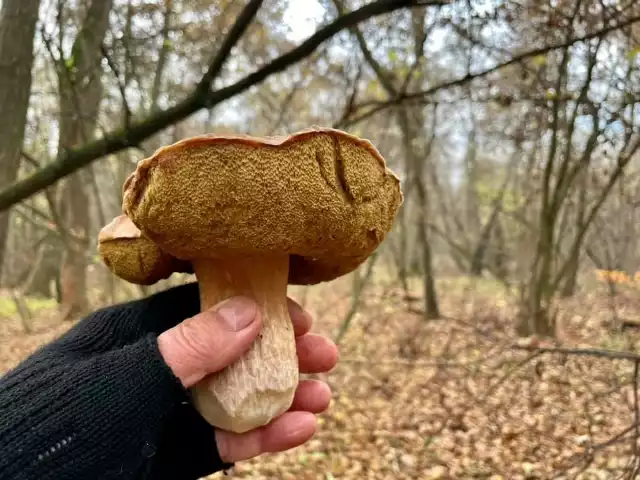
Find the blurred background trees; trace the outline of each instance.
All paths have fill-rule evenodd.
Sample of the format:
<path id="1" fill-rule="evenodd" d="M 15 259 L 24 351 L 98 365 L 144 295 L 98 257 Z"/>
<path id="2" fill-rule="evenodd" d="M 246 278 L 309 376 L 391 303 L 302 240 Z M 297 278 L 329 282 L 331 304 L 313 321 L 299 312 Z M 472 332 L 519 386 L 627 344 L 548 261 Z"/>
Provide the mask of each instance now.
<path id="1" fill-rule="evenodd" d="M 640 5 L 632 1 L 571 0 L 556 2 L 405 1 L 305 0 L 249 1 L 147 0 L 2 0 L 0 23 L 0 179 L 0 261 L 4 289 L 57 300 L 63 318 L 75 318 L 96 303 L 116 301 L 126 287 L 109 275 L 95 254 L 98 230 L 120 210 L 122 184 L 137 162 L 160 146 L 191 135 L 230 131 L 261 135 L 283 134 L 312 125 L 336 126 L 373 140 L 402 179 L 406 202 L 377 262 L 396 276 L 410 299 L 410 279 L 421 279 L 421 296 L 411 301 L 426 319 L 441 317 L 437 279 L 460 274 L 497 279 L 518 298 L 517 330 L 522 334 L 554 335 L 554 298 L 573 295 L 593 268 L 621 270 L 633 275 L 640 261 L 637 245 L 640 72 Z"/>

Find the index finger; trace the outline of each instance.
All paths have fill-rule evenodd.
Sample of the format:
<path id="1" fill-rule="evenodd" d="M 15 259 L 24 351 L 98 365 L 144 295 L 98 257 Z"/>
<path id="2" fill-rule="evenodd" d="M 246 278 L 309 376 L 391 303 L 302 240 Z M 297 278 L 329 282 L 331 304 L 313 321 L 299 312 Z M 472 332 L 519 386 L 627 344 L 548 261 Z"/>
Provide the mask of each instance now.
<path id="1" fill-rule="evenodd" d="M 311 329 L 313 321 L 310 313 L 305 310 L 296 302 L 292 298 L 287 298 L 287 303 L 294 330 L 294 335 L 298 337 L 308 333 Z"/>

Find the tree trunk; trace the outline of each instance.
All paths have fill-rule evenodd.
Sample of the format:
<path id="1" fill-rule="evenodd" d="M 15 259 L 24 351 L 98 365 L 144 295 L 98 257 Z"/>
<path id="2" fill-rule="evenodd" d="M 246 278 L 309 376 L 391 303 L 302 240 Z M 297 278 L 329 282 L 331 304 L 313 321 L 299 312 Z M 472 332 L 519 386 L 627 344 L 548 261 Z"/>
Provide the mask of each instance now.
<path id="1" fill-rule="evenodd" d="M 472 108 L 470 113 L 473 124 L 468 137 L 468 144 L 465 159 L 466 180 L 465 183 L 465 200 L 466 206 L 464 216 L 466 220 L 465 225 L 471 237 L 476 237 L 482 231 L 480 209 L 480 203 L 477 191 L 478 177 L 477 144 L 477 135 L 474 115 Z"/>
<path id="2" fill-rule="evenodd" d="M 492 256 L 492 264 L 498 276 L 508 282 L 509 276 L 508 255 L 504 227 L 500 218 L 498 219 L 494 228 L 495 244 L 495 249 Z"/>
<path id="3" fill-rule="evenodd" d="M 576 290 L 577 286 L 577 280 L 579 268 L 580 258 L 580 250 L 576 249 L 572 254 L 570 259 L 566 276 L 560 294 L 561 297 L 566 298 L 573 296 Z"/>
<path id="4" fill-rule="evenodd" d="M 34 277 L 25 294 L 39 296 L 46 298 L 53 298 L 55 295 L 55 289 L 53 286 L 59 274 L 60 260 L 60 248 L 57 243 L 54 245 L 46 245 L 44 258 L 40 265 L 40 268 L 35 272 Z"/>
<path id="5" fill-rule="evenodd" d="M 491 237 L 494 227 L 497 223 L 499 213 L 501 208 L 501 204 L 495 204 L 488 221 L 482 229 L 476 248 L 472 256 L 470 271 L 470 275 L 478 277 L 482 276 L 485 264 L 485 255 L 489 249 Z"/>
<path id="6" fill-rule="evenodd" d="M 88 309 L 87 280 L 86 274 L 88 263 L 88 250 L 89 244 L 88 239 L 90 222 L 89 213 L 89 198 L 83 180 L 86 172 L 82 171 L 70 176 L 65 185 L 64 193 L 66 202 L 67 224 L 71 231 L 83 238 L 84 242 L 69 242 L 65 251 L 61 268 L 62 310 L 64 319 L 73 319 L 85 313 Z"/>
<path id="7" fill-rule="evenodd" d="M 406 203 L 400 207 L 400 211 L 398 213 L 398 242 L 399 244 L 397 253 L 394 257 L 396 261 L 398 277 L 403 291 L 404 300 L 408 306 L 411 302 L 411 295 L 408 277 L 409 275 L 407 264 L 408 264 L 408 242 L 407 213 Z"/>
<path id="8" fill-rule="evenodd" d="M 402 133 L 403 145 L 410 167 L 410 181 L 418 201 L 418 234 L 422 249 L 422 269 L 424 284 L 425 319 L 439 318 L 440 314 L 432 262 L 432 252 L 428 221 L 429 210 L 427 189 L 424 184 L 424 164 L 427 160 L 429 147 L 420 144 L 419 139 L 424 139 L 424 116 L 418 106 L 415 110 L 413 118 L 410 120 L 407 108 L 399 108 L 397 114 L 399 123 Z"/>
<path id="9" fill-rule="evenodd" d="M 427 235 L 428 229 L 427 223 L 425 218 L 421 218 L 420 227 L 420 235 L 423 248 L 423 264 L 424 286 L 425 310 L 425 319 L 435 319 L 440 317 L 439 304 L 436 290 L 435 277 L 433 272 L 432 257 L 432 251 L 430 241 Z"/>
<path id="10" fill-rule="evenodd" d="M 60 92 L 60 128 L 59 151 L 77 146 L 87 142 L 92 138 L 95 130 L 102 93 L 101 76 L 101 48 L 108 25 L 109 15 L 112 5 L 112 0 L 93 0 L 73 45 L 71 57 L 67 59 L 61 59 L 58 69 Z M 90 228 L 90 214 L 88 185 L 90 181 L 87 171 L 79 171 L 68 178 L 63 188 L 63 217 L 68 229 L 78 237 L 82 238 L 83 242 L 68 242 L 61 270 L 61 290 L 63 318 L 72 319 L 86 312 L 88 308 L 87 283 L 86 275 L 88 263 L 88 255 Z"/>
<path id="11" fill-rule="evenodd" d="M 0 12 L 0 103 L 2 110 L 0 117 L 0 186 L 4 187 L 14 182 L 17 177 L 20 161 L 20 153 L 23 143 L 25 126 L 31 88 L 31 72 L 34 58 L 33 51 L 35 30 L 38 18 L 40 0 L 3 0 Z M 0 273 L 3 267 L 9 226 L 10 211 L 0 212 Z"/>
<path id="12" fill-rule="evenodd" d="M 539 235 L 534 260 L 534 264 L 529 278 L 529 282 L 523 292 L 516 330 L 520 336 L 539 335 L 545 337 L 553 337 L 555 328 L 550 313 L 552 297 L 554 292 L 552 286 L 552 267 L 554 242 L 555 212 L 549 212 L 544 208 L 541 218 Z"/>
<path id="13" fill-rule="evenodd" d="M 570 250 L 570 257 L 568 260 L 567 270 L 560 293 L 561 297 L 567 298 L 573 296 L 576 290 L 580 263 L 581 248 L 575 248 Z M 580 188 L 578 196 L 578 202 L 575 227 L 576 231 L 576 235 L 584 226 L 586 214 L 587 192 L 588 182 L 587 184 L 588 174 L 587 170 L 580 172 Z"/>

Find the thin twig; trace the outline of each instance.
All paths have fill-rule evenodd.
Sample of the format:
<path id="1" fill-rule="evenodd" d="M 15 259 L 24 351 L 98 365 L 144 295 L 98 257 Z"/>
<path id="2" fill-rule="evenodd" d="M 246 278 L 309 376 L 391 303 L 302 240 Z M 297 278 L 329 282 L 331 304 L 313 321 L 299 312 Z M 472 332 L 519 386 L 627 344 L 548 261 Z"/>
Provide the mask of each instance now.
<path id="1" fill-rule="evenodd" d="M 132 116 L 132 112 L 129 106 L 126 93 L 126 87 L 121 80 L 120 72 L 116 63 L 114 62 L 105 45 L 101 45 L 101 52 L 114 76 L 121 96 L 122 104 L 124 111 L 124 124 L 125 128 L 129 126 Z"/>
<path id="2" fill-rule="evenodd" d="M 592 357 L 605 358 L 612 360 L 624 360 L 637 362 L 640 361 L 640 354 L 629 352 L 609 350 L 605 349 L 587 348 L 548 347 L 527 346 L 514 344 L 510 347 L 515 350 L 522 350 L 532 352 L 547 353 L 567 355 L 590 356 Z"/>

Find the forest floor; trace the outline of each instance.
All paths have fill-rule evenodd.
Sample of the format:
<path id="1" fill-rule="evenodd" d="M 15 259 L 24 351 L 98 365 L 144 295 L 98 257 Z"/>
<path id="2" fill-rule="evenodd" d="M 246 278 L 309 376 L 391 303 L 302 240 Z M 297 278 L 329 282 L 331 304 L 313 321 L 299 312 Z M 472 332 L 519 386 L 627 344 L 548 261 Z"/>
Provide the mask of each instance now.
<path id="1" fill-rule="evenodd" d="M 638 374 L 633 361 L 550 353 L 533 353 L 515 347 L 513 303 L 499 287 L 486 281 L 452 279 L 439 282 L 444 319 L 425 322 L 419 314 L 409 313 L 400 290 L 377 282 L 368 287 L 348 332 L 340 344 L 340 363 L 326 378 L 335 394 L 331 407 L 320 419 L 319 432 L 307 445 L 286 453 L 269 455 L 237 465 L 227 478 L 218 473 L 210 478 L 309 480 L 358 479 L 596 479 L 639 478 L 640 438 L 635 389 Z M 582 293 L 559 304 L 558 324 L 562 326 L 562 347 L 638 351 L 640 336 L 634 329 L 612 334 L 615 319 L 640 319 L 640 296 L 631 290 L 617 298 L 615 316 L 609 296 L 596 288 L 592 293 Z M 46 306 L 37 312 L 33 323 L 34 333 L 24 335 L 20 321 L 13 314 L 0 323 L 0 372 L 9 369 L 36 348 L 70 327 L 53 322 Z M 351 304 L 350 282 L 345 280 L 304 290 L 295 287 L 290 294 L 314 313 L 316 320 L 314 331 L 334 336 Z"/>

